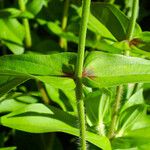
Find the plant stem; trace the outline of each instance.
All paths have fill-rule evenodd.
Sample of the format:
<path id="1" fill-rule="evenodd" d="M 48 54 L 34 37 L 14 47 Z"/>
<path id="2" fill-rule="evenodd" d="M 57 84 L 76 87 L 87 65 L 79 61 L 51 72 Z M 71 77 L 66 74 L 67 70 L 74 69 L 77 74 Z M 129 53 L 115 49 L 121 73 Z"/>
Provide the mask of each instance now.
<path id="1" fill-rule="evenodd" d="M 110 128 L 108 135 L 108 136 L 110 139 L 114 137 L 115 135 L 116 126 L 118 117 L 119 110 L 120 108 L 121 100 L 123 92 L 123 86 L 121 85 L 117 87 L 117 91 L 116 94 L 117 92 L 116 98 L 115 105 L 114 103 L 114 108 L 112 114 L 112 120 Z"/>
<path id="2" fill-rule="evenodd" d="M 32 45 L 32 41 L 31 36 L 29 23 L 28 19 L 24 18 L 25 19 L 22 19 L 25 30 L 25 44 L 27 48 L 31 47 Z M 26 8 L 24 0 L 18 0 L 18 2 L 20 9 L 22 12 L 26 11 Z"/>
<path id="3" fill-rule="evenodd" d="M 69 5 L 69 0 L 64 0 L 64 7 L 63 11 L 62 24 L 62 30 L 65 31 L 67 26 L 68 17 Z M 60 47 L 65 49 L 66 52 L 67 50 L 67 40 L 63 38 L 60 38 L 59 45 L 60 43 Z"/>
<path id="4" fill-rule="evenodd" d="M 82 14 L 80 30 L 79 38 L 78 51 L 77 61 L 75 70 L 76 88 L 76 96 L 78 112 L 78 116 L 80 127 L 80 138 L 81 150 L 86 150 L 86 129 L 85 112 L 83 96 L 82 78 L 83 67 L 84 57 L 85 46 L 86 38 L 87 26 L 90 10 L 90 6 L 91 0 L 83 0 L 82 7 Z"/>
<path id="5" fill-rule="evenodd" d="M 37 86 L 41 94 L 42 99 L 45 105 L 46 103 L 47 105 L 51 102 L 50 101 L 44 88 L 43 84 L 39 81 L 37 81 Z"/>
<path id="6" fill-rule="evenodd" d="M 129 24 L 127 35 L 126 39 L 127 37 L 127 41 L 128 39 L 130 41 L 133 37 L 134 30 L 136 22 L 137 16 L 138 16 L 139 8 L 139 0 L 133 0 L 133 4 L 132 7 L 133 5 L 132 13 Z"/>
<path id="7" fill-rule="evenodd" d="M 116 100 L 114 105 L 114 109 L 112 117 L 112 120 L 110 128 L 108 135 L 108 136 L 110 139 L 114 137 L 117 123 L 119 110 L 121 102 L 121 98 L 123 93 L 123 86 L 121 85 L 117 87 L 117 93 Z M 134 30 L 136 22 L 137 14 L 138 14 L 138 10 L 139 0 L 133 0 L 133 5 L 132 14 L 130 20 L 128 29 L 127 36 L 126 36 L 128 41 L 130 41 L 133 37 Z M 125 51 L 125 54 L 123 55 L 129 56 L 130 52 L 129 54 L 129 51 Z"/>

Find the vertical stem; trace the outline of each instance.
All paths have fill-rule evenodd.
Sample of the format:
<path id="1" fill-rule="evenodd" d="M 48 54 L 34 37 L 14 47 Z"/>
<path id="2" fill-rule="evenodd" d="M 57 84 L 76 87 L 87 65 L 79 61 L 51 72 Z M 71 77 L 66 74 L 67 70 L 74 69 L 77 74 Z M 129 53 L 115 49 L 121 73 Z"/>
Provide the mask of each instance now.
<path id="1" fill-rule="evenodd" d="M 115 134 L 116 127 L 117 123 L 119 110 L 121 102 L 121 98 L 123 97 L 121 97 L 123 93 L 123 86 L 121 85 L 117 87 L 117 93 L 116 100 L 114 105 L 114 109 L 112 117 L 112 121 L 110 126 L 110 130 L 109 131 L 108 136 L 110 139 L 113 138 L 113 137 Z M 130 41 L 133 37 L 134 30 L 136 22 L 136 20 L 138 13 L 139 0 L 133 0 L 133 5 L 132 14 L 130 20 L 128 29 L 127 34 L 127 40 L 129 40 Z M 129 56 L 129 51 L 126 51 L 125 54 L 127 56 Z"/>
<path id="2" fill-rule="evenodd" d="M 85 112 L 83 96 L 82 78 L 83 67 L 84 57 L 85 46 L 86 38 L 87 26 L 90 10 L 90 6 L 91 0 L 83 0 L 82 7 L 82 14 L 80 30 L 79 39 L 78 51 L 77 62 L 75 70 L 76 88 L 76 96 L 78 112 L 78 116 L 80 127 L 80 138 L 81 150 L 86 150 L 86 129 Z"/>
<path id="3" fill-rule="evenodd" d="M 32 43 L 31 35 L 30 30 L 29 22 L 28 19 L 25 18 L 21 21 L 23 21 L 23 23 L 25 30 L 25 44 L 27 48 L 31 47 Z M 18 3 L 21 11 L 23 12 L 27 9 L 26 8 L 24 0 L 18 0 Z"/>
<path id="4" fill-rule="evenodd" d="M 121 85 L 117 87 L 117 93 L 116 91 L 117 95 L 116 93 L 116 99 L 113 110 L 112 115 L 112 120 L 110 128 L 108 135 L 108 136 L 110 139 L 114 137 L 115 135 L 116 126 L 118 117 L 119 110 L 120 108 L 121 100 L 123 92 L 123 86 Z"/>
<path id="5" fill-rule="evenodd" d="M 42 99 L 45 105 L 46 103 L 47 105 L 51 102 L 50 101 L 44 88 L 44 87 L 40 81 L 37 81 L 37 86 L 39 91 L 40 91 Z"/>
<path id="6" fill-rule="evenodd" d="M 133 0 L 133 4 L 132 7 L 133 5 L 132 13 L 129 24 L 127 35 L 127 40 L 129 40 L 130 41 L 133 37 L 134 30 L 136 22 L 137 16 L 138 16 L 138 12 L 139 8 L 138 10 L 139 6 L 139 0 Z"/>
<path id="7" fill-rule="evenodd" d="M 69 0 L 64 0 L 64 7 L 63 11 L 62 24 L 62 30 L 65 31 L 67 26 L 68 17 L 69 5 Z M 60 38 L 59 45 L 60 43 L 60 47 L 65 49 L 66 52 L 67 50 L 67 40 L 63 38 Z"/>

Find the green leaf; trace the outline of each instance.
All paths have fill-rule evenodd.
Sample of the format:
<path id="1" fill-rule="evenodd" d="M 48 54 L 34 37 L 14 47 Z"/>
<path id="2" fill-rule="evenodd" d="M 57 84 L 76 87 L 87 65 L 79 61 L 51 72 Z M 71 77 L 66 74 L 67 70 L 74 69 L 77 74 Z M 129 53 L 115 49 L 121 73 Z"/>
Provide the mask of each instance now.
<path id="1" fill-rule="evenodd" d="M 128 31 L 129 20 L 122 12 L 113 5 L 104 3 L 96 2 L 91 5 L 91 11 L 94 16 L 110 31 L 117 40 L 121 41 L 126 39 L 127 29 Z M 138 35 L 141 31 L 141 29 L 137 23 L 134 32 L 134 36 Z"/>
<path id="2" fill-rule="evenodd" d="M 58 53 L 60 54 L 44 55 L 33 55 L 29 54 L 23 55 L 14 55 L 4 56 L 0 57 L 0 75 L 4 76 L 4 75 L 21 77 L 26 78 L 35 78 L 40 80 L 53 86 L 57 88 L 65 88 L 74 89 L 75 85 L 75 84 L 72 78 L 73 77 L 74 63 L 75 65 L 76 55 L 75 53 Z M 65 85 L 67 84 L 68 86 Z"/>
<path id="3" fill-rule="evenodd" d="M 63 132 L 75 135 L 75 136 L 79 136 L 79 130 L 78 130 L 76 122 L 77 118 L 69 114 L 51 106 L 47 107 L 42 104 L 31 104 L 26 107 L 23 108 L 4 116 L 2 116 L 0 121 L 1 125 L 2 125 L 16 129 L 28 132 L 36 133 L 55 132 Z M 106 137 L 97 135 L 93 133 L 89 132 L 87 132 L 87 140 L 90 142 L 103 149 L 111 150 L 111 147 L 109 141 Z"/>
<path id="4" fill-rule="evenodd" d="M 73 73 L 75 61 L 76 59 L 76 54 L 74 53 L 58 53 L 60 54 L 44 55 L 29 54 L 19 55 L 9 55 L 0 57 L 0 74 L 3 75 L 11 75 L 30 76 L 41 76 L 39 75 L 45 76 L 49 76 L 47 75 L 54 76 L 64 76 L 64 77 L 68 75 L 68 76 L 72 73 Z"/>
<path id="5" fill-rule="evenodd" d="M 115 148 L 123 148 L 123 149 L 125 148 L 138 147 L 138 149 L 139 150 L 139 149 L 142 150 L 139 148 L 145 145 L 145 147 L 150 148 L 146 146 L 149 146 L 150 142 L 150 127 L 145 127 L 147 128 L 142 128 L 135 130 L 133 130 L 129 132 L 124 136 L 123 137 L 115 138 L 112 142 L 112 146 Z"/>
<path id="6" fill-rule="evenodd" d="M 150 61 L 148 60 L 143 59 L 134 57 L 128 57 L 120 55 L 110 54 L 100 52 L 96 52 L 96 51 L 88 54 L 88 56 L 86 58 L 84 66 L 83 81 L 85 85 L 92 87 L 109 87 L 118 85 L 122 84 L 140 82 L 150 82 Z"/>
<path id="7" fill-rule="evenodd" d="M 6 93 L 10 91 L 15 87 L 21 84 L 30 78 L 24 77 L 19 77 L 5 76 L 1 76 L 0 74 L 0 97 Z"/>
<path id="8" fill-rule="evenodd" d="M 18 148 L 16 147 L 2 147 L 4 148 L 0 148 L 0 150 L 16 150 Z"/>
<path id="9" fill-rule="evenodd" d="M 105 51 L 107 51 L 113 53 L 121 53 L 122 51 L 122 49 L 120 49 L 109 44 L 106 41 L 102 40 L 98 40 L 100 41 L 88 39 L 86 41 L 86 46 L 89 47 L 100 50 Z M 66 39 L 67 39 L 67 41 L 73 42 L 77 44 L 78 44 L 79 40 L 78 36 L 71 32 L 64 32 L 57 24 L 52 22 L 48 22 L 47 25 L 49 30 L 54 34 L 59 35 L 57 36 L 62 37 Z M 96 33 L 98 32 L 96 31 L 95 31 Z M 104 36 L 104 33 L 103 34 Z"/>
<path id="10" fill-rule="evenodd" d="M 24 107 L 28 105 L 29 104 L 36 103 L 37 101 L 37 99 L 33 97 L 29 96 L 22 96 L 24 95 L 13 98 L 10 98 L 4 99 L 0 101 L 0 113 L 7 112 L 11 112 Z"/>
<path id="11" fill-rule="evenodd" d="M 6 9 L 1 9 L 0 12 L 0 17 L 5 19 L 8 18 L 17 18 L 15 17 L 22 18 L 31 18 L 29 19 L 34 18 L 34 15 L 31 13 L 27 11 L 22 12 L 21 10 L 14 8 L 4 8 Z"/>
<path id="12" fill-rule="evenodd" d="M 133 106 L 127 109 L 127 110 L 120 114 L 119 121 L 118 120 L 119 124 L 119 128 L 120 128 L 117 134 L 116 133 L 116 137 L 125 135 L 126 132 L 130 131 L 132 127 L 144 113 L 143 114 L 144 110 L 144 107 L 140 105 L 141 106 Z"/>
<path id="13" fill-rule="evenodd" d="M 136 50 L 137 48 L 137 50 L 140 49 L 141 51 L 145 51 L 143 53 L 145 52 L 145 56 L 147 54 L 149 57 L 150 55 L 150 49 L 149 51 L 150 47 L 150 32 L 143 32 L 141 33 L 134 38 L 136 39 L 133 39 L 133 46 L 132 45 L 131 48 L 133 47 L 133 51 L 134 50 Z M 136 47 L 136 49 L 134 48 Z"/>
<path id="14" fill-rule="evenodd" d="M 122 105 L 121 112 L 122 112 L 128 108 L 133 106 L 136 105 L 140 105 L 141 103 L 141 105 L 145 104 L 143 96 L 143 89 L 141 89 L 139 90 L 130 97 L 129 100 L 127 100 L 123 106 Z"/>
<path id="15" fill-rule="evenodd" d="M 0 26 L 1 30 L 0 35 L 0 40 L 2 40 L 2 43 L 6 45 L 14 54 L 22 54 L 24 51 L 23 45 L 24 33 L 24 29 L 22 25 L 15 19 L 0 19 Z"/>
<path id="16" fill-rule="evenodd" d="M 104 118 L 108 110 L 109 101 L 109 97 L 108 93 L 105 93 L 107 92 L 103 90 L 101 91 L 95 91 L 91 93 L 90 93 L 86 96 L 85 101 L 86 113 L 88 118 L 92 124 L 93 126 L 97 126 L 98 125 L 105 120 L 104 119 Z"/>
<path id="17" fill-rule="evenodd" d="M 29 0 L 26 7 L 27 7 L 27 10 L 31 12 L 35 15 L 36 15 L 40 12 L 44 5 L 45 7 L 48 3 L 48 0 Z"/>
<path id="18" fill-rule="evenodd" d="M 150 134 L 144 134 L 146 133 L 150 133 L 150 127 L 144 127 L 146 128 L 142 128 L 130 131 L 126 133 L 126 136 L 133 137 L 134 138 L 135 137 L 143 139 L 149 139 L 150 141 Z"/>
<path id="19" fill-rule="evenodd" d="M 95 33 L 97 34 L 95 35 L 99 35 L 105 38 L 112 39 L 110 40 L 116 41 L 116 39 L 107 28 L 107 26 L 106 28 L 104 24 L 103 24 L 95 17 L 90 13 L 89 17 L 88 28 L 89 29 Z M 81 8 L 79 8 L 73 5 L 73 8 L 76 10 L 80 17 L 81 17 L 81 11 L 82 13 Z"/>
<path id="20" fill-rule="evenodd" d="M 64 86 L 64 89 L 53 88 L 55 87 L 48 84 L 45 84 L 45 86 L 47 93 L 51 100 L 58 104 L 64 111 L 73 112 L 77 112 L 75 95 L 75 90 L 70 87 L 66 89 Z M 67 85 L 66 83 L 65 85 Z"/>

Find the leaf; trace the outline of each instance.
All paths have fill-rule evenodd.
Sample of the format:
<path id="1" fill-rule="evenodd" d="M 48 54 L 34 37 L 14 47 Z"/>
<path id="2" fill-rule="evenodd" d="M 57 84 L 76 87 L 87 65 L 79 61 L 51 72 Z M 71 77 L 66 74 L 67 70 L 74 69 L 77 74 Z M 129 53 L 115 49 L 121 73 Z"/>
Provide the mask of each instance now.
<path id="1" fill-rule="evenodd" d="M 122 51 L 122 49 L 120 49 L 109 44 L 106 41 L 102 40 L 98 40 L 100 41 L 94 40 L 96 41 L 89 39 L 87 39 L 86 42 L 86 46 L 89 47 L 100 50 L 105 51 L 107 51 L 113 53 L 121 53 Z M 54 34 L 58 35 L 60 37 L 67 39 L 67 41 L 73 42 L 77 44 L 78 44 L 79 40 L 78 36 L 71 32 L 64 32 L 57 24 L 52 22 L 48 22 L 47 25 L 49 30 Z M 95 32 L 97 32 L 96 30 Z M 104 36 L 104 33 L 103 34 Z"/>
<path id="2" fill-rule="evenodd" d="M 49 0 L 32 0 L 28 1 L 28 2 L 26 6 L 28 11 L 32 12 L 35 16 L 36 15 L 40 12 L 44 5 L 45 7 L 47 5 Z"/>
<path id="3" fill-rule="evenodd" d="M 69 114 L 51 106 L 47 107 L 42 104 L 30 104 L 28 106 L 11 113 L 7 115 L 1 117 L 1 121 L 0 123 L 5 126 L 24 131 L 34 133 L 56 132 L 63 132 L 71 134 L 77 136 L 79 136 L 79 129 L 78 131 L 76 122 L 77 118 Z M 100 136 L 90 132 L 87 132 L 87 140 L 90 142 L 103 149 L 111 150 L 111 147 L 108 139 L 105 137 Z"/>
<path id="4" fill-rule="evenodd" d="M 133 106 L 136 105 L 140 105 L 141 103 L 141 105 L 145 104 L 143 96 L 143 89 L 141 89 L 139 90 L 130 97 L 129 100 L 127 100 L 121 109 L 121 113 L 122 112 L 128 108 Z"/>
<path id="5" fill-rule="evenodd" d="M 146 128 L 142 128 L 134 130 L 131 131 L 126 133 L 126 136 L 133 137 L 134 138 L 135 137 L 143 139 L 149 139 L 150 141 L 150 134 L 144 134 L 146 133 L 150 133 L 150 127 L 144 127 Z"/>
<path id="6" fill-rule="evenodd" d="M 145 52 L 142 53 L 146 52 L 145 53 L 146 56 L 146 53 L 149 57 L 150 55 L 150 49 L 149 51 L 150 47 L 150 32 L 146 31 L 148 32 L 143 32 L 136 36 L 135 39 L 134 38 L 131 42 L 134 44 L 130 47 L 132 48 L 133 46 L 133 50 L 137 50 L 138 52 L 138 49 Z"/>
<path id="7" fill-rule="evenodd" d="M 127 148 L 136 147 L 134 146 L 138 147 L 147 146 L 150 144 L 150 127 L 145 127 L 147 128 L 142 128 L 128 132 L 125 136 L 118 138 L 114 139 L 112 142 L 112 146 L 115 148 Z"/>
<path id="8" fill-rule="evenodd" d="M 10 91 L 15 87 L 21 84 L 29 79 L 28 77 L 15 77 L 17 78 L 10 76 L 1 76 L 0 74 L 0 97 L 6 93 Z"/>
<path id="9" fill-rule="evenodd" d="M 69 74 L 73 73 L 73 69 L 76 57 L 76 54 L 74 53 L 58 53 L 60 54 L 44 55 L 29 54 L 19 55 L 9 55 L 0 57 L 0 66 L 1 75 L 17 75 L 19 74 L 21 76 L 41 76 L 39 75 L 45 76 L 49 76 L 47 75 L 54 76 L 67 76 L 67 72 Z"/>
<path id="10" fill-rule="evenodd" d="M 91 11 L 94 16 L 110 31 L 117 40 L 121 41 L 126 39 L 127 32 L 129 23 L 129 19 L 118 9 L 113 5 L 104 3 L 96 2 L 91 5 Z M 134 36 L 138 35 L 141 31 L 141 29 L 137 23 L 134 32 Z"/>
<path id="11" fill-rule="evenodd" d="M 22 54 L 24 51 L 23 45 L 24 33 L 24 29 L 22 25 L 15 19 L 0 19 L 0 26 L 1 30 L 0 35 L 0 39 L 1 39 L 3 44 L 4 44 L 15 54 Z"/>
<path id="12" fill-rule="evenodd" d="M 13 98 L 9 98 L 1 100 L 0 103 L 0 113 L 7 112 L 11 112 L 26 106 L 29 104 L 38 102 L 37 101 L 37 99 L 33 97 L 29 96 L 20 96 Z"/>
<path id="13" fill-rule="evenodd" d="M 144 113 L 143 113 L 145 109 L 144 108 L 144 107 L 140 105 L 138 106 L 139 105 L 135 106 L 137 105 L 133 106 L 127 109 L 127 110 L 120 114 L 119 121 L 118 120 L 119 124 L 119 128 L 120 128 L 117 134 L 116 133 L 116 137 L 119 137 L 125 135 L 126 132 L 130 131 L 132 127 Z"/>
<path id="14" fill-rule="evenodd" d="M 55 88 L 52 86 L 48 84 L 45 84 L 45 86 L 47 93 L 51 100 L 58 104 L 64 111 L 72 112 L 76 113 L 74 112 L 77 112 L 75 95 L 75 90 L 72 90 L 72 88 L 69 88 L 65 89 L 67 88 L 61 89 Z"/>
<path id="15" fill-rule="evenodd" d="M 108 93 L 105 93 L 107 92 L 103 90 L 101 91 L 95 91 L 91 93 L 90 93 L 85 97 L 85 101 L 86 113 L 88 118 L 92 124 L 93 126 L 97 126 L 102 122 L 104 121 L 104 116 L 105 118 L 106 113 L 108 110 L 109 101 L 109 97 Z"/>
<path id="16" fill-rule="evenodd" d="M 140 82 L 150 82 L 150 61 L 148 60 L 143 59 L 134 57 L 128 57 L 120 55 L 110 54 L 100 52 L 96 52 L 96 51 L 88 54 L 88 56 L 86 58 L 84 66 L 83 81 L 85 85 L 92 87 L 100 87 L 98 88 L 105 87 L 109 87 L 118 85 L 122 84 Z"/>
<path id="17" fill-rule="evenodd" d="M 6 9 L 1 9 L 0 12 L 0 17 L 5 19 L 8 18 L 17 18 L 15 17 L 22 18 L 31 18 L 29 19 L 34 18 L 34 15 L 31 13 L 27 11 L 22 12 L 21 10 L 14 8 L 4 8 Z"/>
<path id="18" fill-rule="evenodd" d="M 60 54 L 44 55 L 33 55 L 29 54 L 23 55 L 18 55 L 20 56 L 14 55 L 4 56 L 0 57 L 0 75 L 14 76 L 24 78 L 35 78 L 40 80 L 53 86 L 57 88 L 74 88 L 75 86 L 75 84 L 72 78 L 73 76 L 74 66 L 76 58 L 76 54 L 74 53 L 58 53 Z M 68 86 L 65 85 L 68 84 Z"/>
<path id="19" fill-rule="evenodd" d="M 88 28 L 89 29 L 95 33 L 97 34 L 95 35 L 99 35 L 105 38 L 107 38 L 115 41 L 116 39 L 115 38 L 107 28 L 108 27 L 104 27 L 106 26 L 100 22 L 97 18 L 90 13 L 89 17 Z M 79 15 L 81 18 L 81 12 L 82 12 L 81 8 L 79 8 L 73 5 L 73 7 Z"/>

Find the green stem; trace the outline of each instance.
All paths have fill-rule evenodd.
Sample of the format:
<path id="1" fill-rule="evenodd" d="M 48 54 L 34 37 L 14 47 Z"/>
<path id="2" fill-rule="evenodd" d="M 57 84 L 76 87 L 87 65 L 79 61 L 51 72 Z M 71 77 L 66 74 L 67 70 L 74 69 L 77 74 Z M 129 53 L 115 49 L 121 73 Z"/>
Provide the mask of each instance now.
<path id="1" fill-rule="evenodd" d="M 91 0 L 83 0 L 82 9 L 82 14 L 80 30 L 79 39 L 78 51 L 77 62 L 75 70 L 76 88 L 76 94 L 77 104 L 78 112 L 78 116 L 80 127 L 80 138 L 81 150 L 86 150 L 86 129 L 85 112 L 83 96 L 82 78 L 83 67 L 84 57 L 85 46 L 86 38 L 87 27 L 88 21 L 90 10 L 90 6 Z"/>
<path id="2" fill-rule="evenodd" d="M 119 109 L 120 111 L 121 100 L 123 92 L 123 86 L 121 85 L 117 87 L 117 91 L 116 94 L 117 92 L 116 99 L 113 110 L 112 115 L 112 120 L 110 128 L 108 135 L 108 136 L 111 140 L 115 135 L 116 128 L 118 117 Z"/>
<path id="3" fill-rule="evenodd" d="M 139 0 L 133 0 L 133 4 L 132 13 L 129 24 L 127 35 L 126 39 L 127 37 L 127 41 L 128 39 L 130 41 L 133 37 L 134 30 L 136 22 L 137 16 L 138 16 L 139 6 Z"/>
<path id="4" fill-rule="evenodd" d="M 69 0 L 64 0 L 64 7 L 63 11 L 62 24 L 62 30 L 65 31 L 67 26 L 68 17 L 69 5 Z M 60 47 L 65 49 L 66 52 L 67 50 L 67 40 L 63 38 L 60 38 L 60 43 L 59 41 Z"/>
<path id="5" fill-rule="evenodd" d="M 23 24 L 25 29 L 25 44 L 27 48 L 31 47 L 32 45 L 32 41 L 31 36 L 29 23 L 28 19 L 24 18 L 23 20 Z M 20 9 L 22 12 L 26 11 L 26 8 L 24 0 L 18 0 L 18 2 Z"/>
<path id="6" fill-rule="evenodd" d="M 37 86 L 39 90 L 39 91 L 41 94 L 42 99 L 45 105 L 46 103 L 47 105 L 51 102 L 50 101 L 44 88 L 43 84 L 39 81 L 37 81 Z"/>
<path id="7" fill-rule="evenodd" d="M 118 114 L 120 109 L 119 110 L 121 103 L 121 99 L 123 92 L 123 86 L 121 85 L 117 87 L 117 93 L 116 100 L 114 105 L 114 109 L 112 117 L 112 120 L 110 128 L 108 135 L 108 136 L 110 139 L 114 137 L 116 129 L 117 122 L 118 118 Z M 136 22 L 136 19 L 138 14 L 138 10 L 139 0 L 133 0 L 133 5 L 132 14 L 130 20 L 128 29 L 127 36 L 126 36 L 128 41 L 129 41 L 133 38 L 133 34 Z M 129 56 L 130 54 L 130 52 L 129 51 L 125 51 L 125 54 L 123 55 Z"/>

